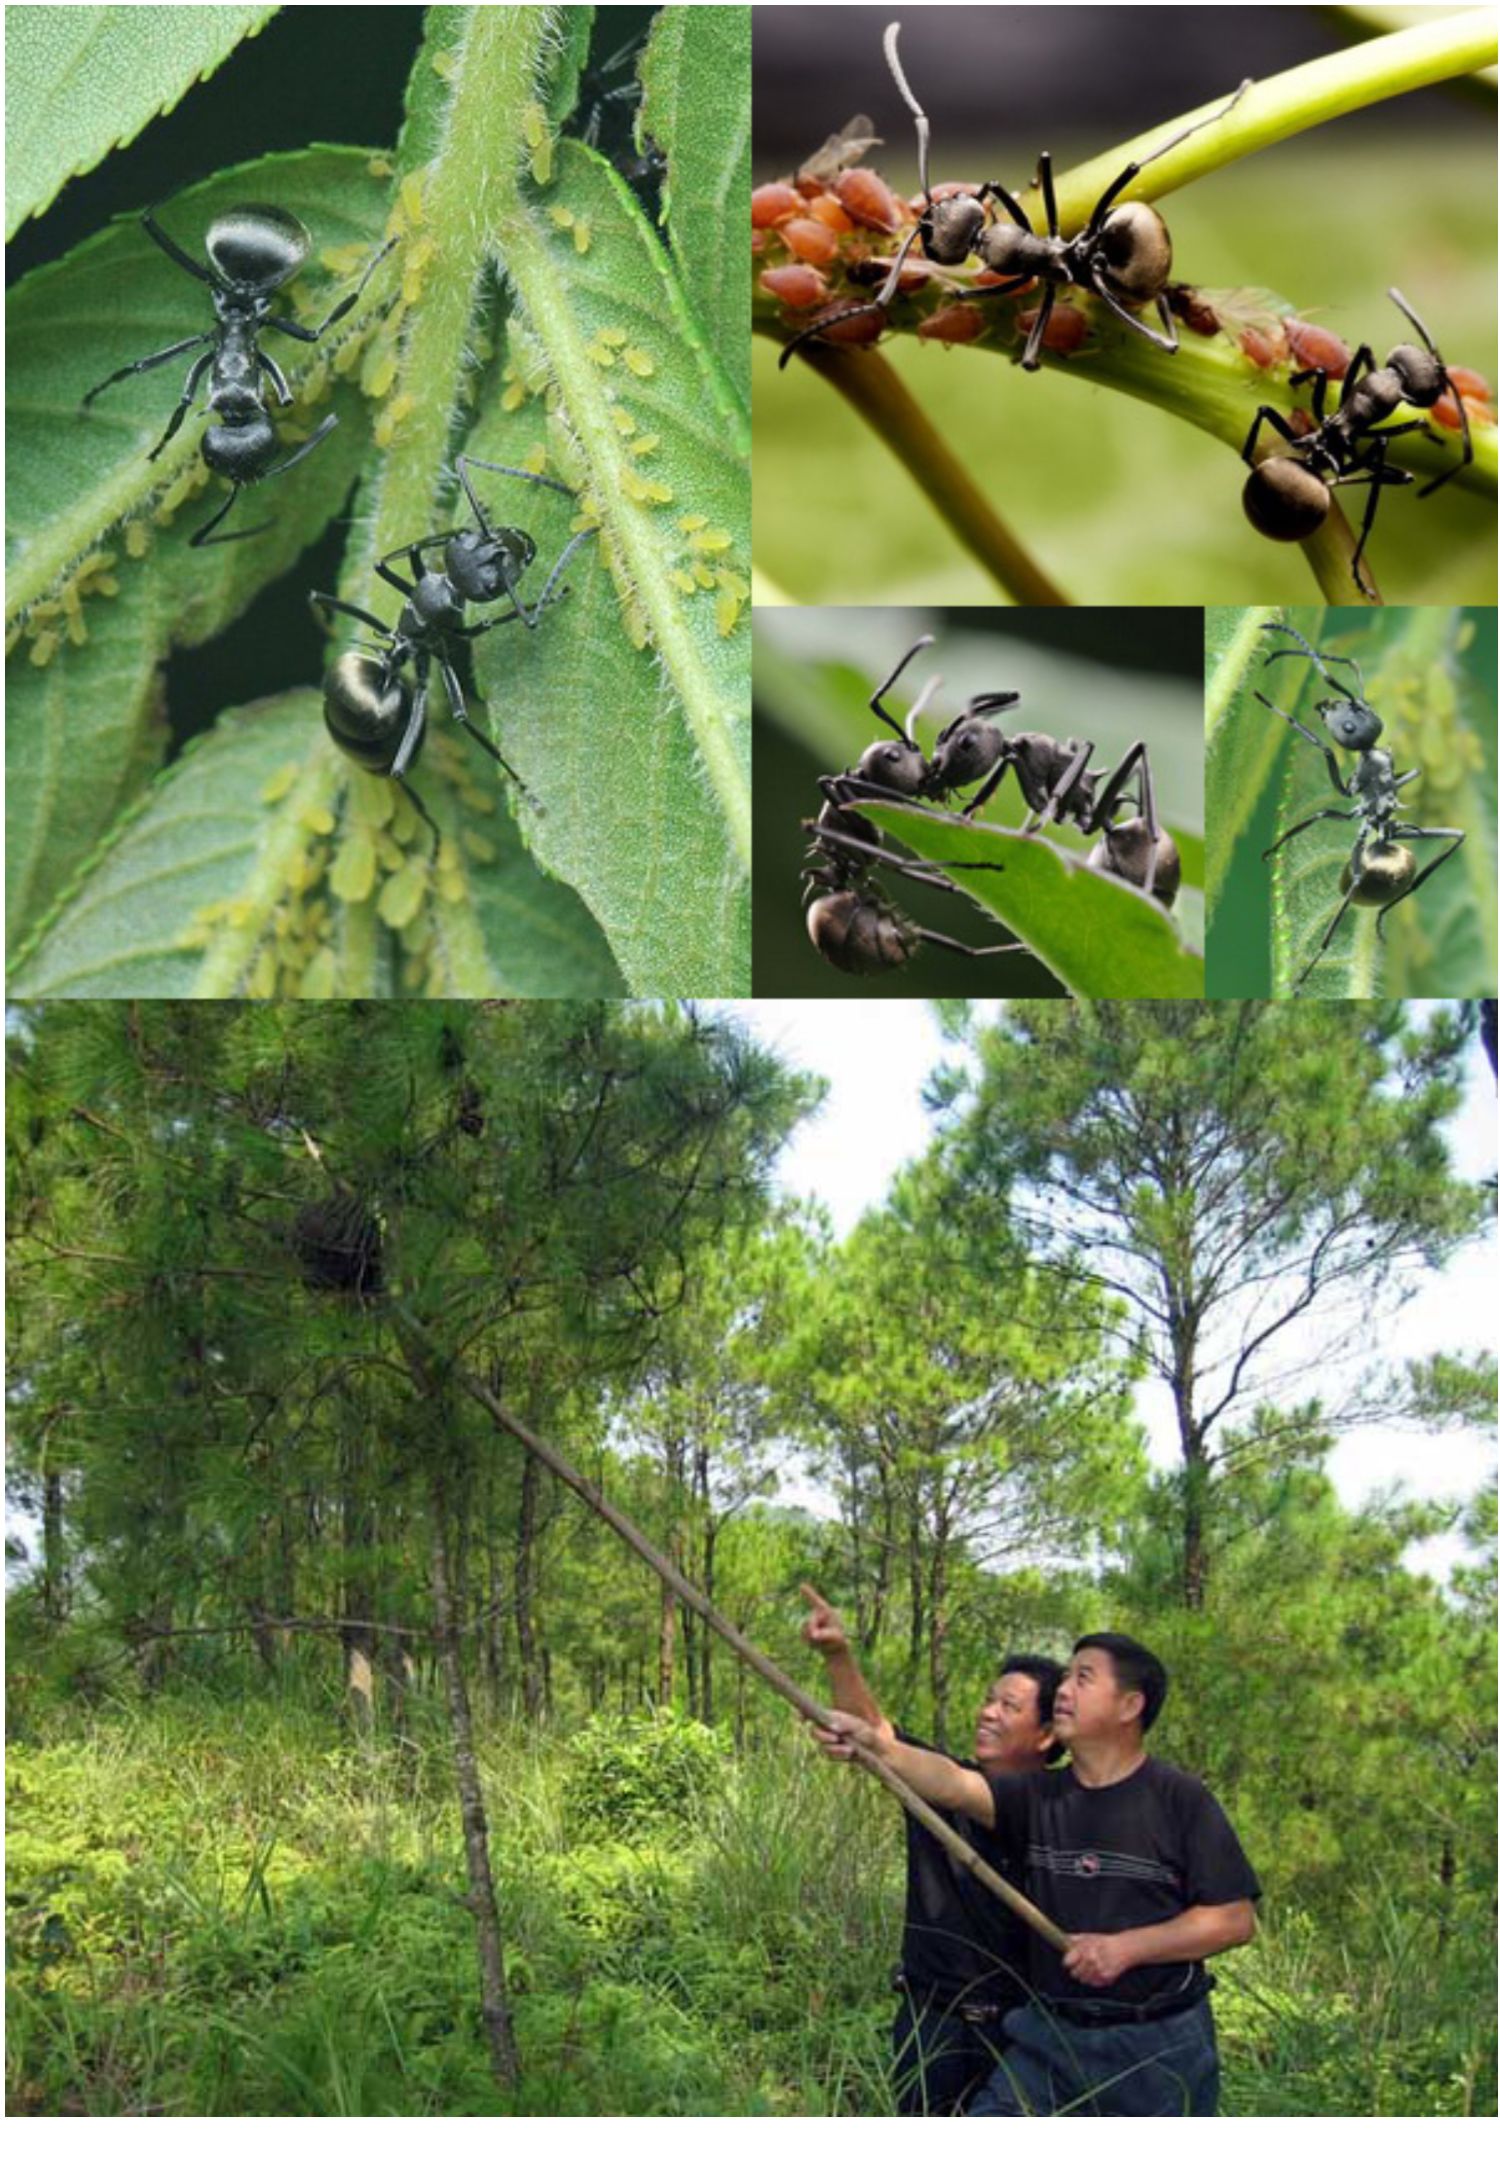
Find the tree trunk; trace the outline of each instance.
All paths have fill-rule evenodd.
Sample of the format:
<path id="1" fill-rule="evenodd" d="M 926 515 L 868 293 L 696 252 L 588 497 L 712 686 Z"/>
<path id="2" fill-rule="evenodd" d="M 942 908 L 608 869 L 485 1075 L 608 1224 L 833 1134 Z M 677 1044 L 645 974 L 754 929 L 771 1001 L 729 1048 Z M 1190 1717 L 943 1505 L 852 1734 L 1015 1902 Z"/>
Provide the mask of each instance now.
<path id="1" fill-rule="evenodd" d="M 346 1623 L 369 1623 L 375 1612 L 370 1563 L 374 1542 L 373 1512 L 367 1489 L 362 1437 L 352 1433 L 342 1441 L 340 1457 L 340 1532 L 343 1555 L 340 1613 Z M 368 1739 L 374 1728 L 374 1635 L 369 1625 L 346 1624 L 340 1631 L 344 1656 L 345 1686 L 356 1734 Z"/>
<path id="2" fill-rule="evenodd" d="M 705 1632 L 701 1638 L 700 1689 L 697 1713 L 705 1725 L 712 1725 L 714 1717 L 714 1697 L 711 1637 Z M 718 1527 L 711 1521 L 706 1524 L 703 1551 L 703 1578 L 700 1586 L 705 1597 L 714 1602 L 715 1593 L 716 1547 Z"/>
<path id="3" fill-rule="evenodd" d="M 535 1617 L 536 1547 L 538 1500 L 541 1471 L 534 1457 L 527 1456 L 523 1465 L 515 1556 L 513 1599 L 520 1667 L 523 1713 L 528 1720 L 539 1720 L 544 1710 L 544 1683 L 539 1659 Z"/>
<path id="4" fill-rule="evenodd" d="M 492 2074 L 501 2089 L 512 2090 L 519 2076 L 518 2054 L 505 1991 L 503 1945 L 490 1862 L 486 1816 L 473 1744 L 471 1713 L 451 1601 L 446 1504 L 441 1479 L 434 1470 L 431 1487 L 432 1533 L 431 1576 L 435 1634 L 447 1690 L 454 1763 L 464 1837 L 468 1887 L 467 1904 L 476 1927 L 481 1991 L 481 2012 Z"/>
<path id="5" fill-rule="evenodd" d="M 65 1619 L 68 1609 L 68 1590 L 65 1554 L 63 1482 L 60 1473 L 49 1468 L 45 1473 L 43 1491 L 43 1565 L 41 1595 L 44 1618 L 50 1623 L 59 1623 Z"/>
<path id="6" fill-rule="evenodd" d="M 948 1655 L 949 1624 L 947 1601 L 947 1558 L 948 1536 L 945 1518 L 935 1534 L 930 1584 L 929 1659 L 929 1682 L 932 1701 L 933 1740 L 938 1750 L 947 1753 L 946 1731 L 950 1690 Z"/>

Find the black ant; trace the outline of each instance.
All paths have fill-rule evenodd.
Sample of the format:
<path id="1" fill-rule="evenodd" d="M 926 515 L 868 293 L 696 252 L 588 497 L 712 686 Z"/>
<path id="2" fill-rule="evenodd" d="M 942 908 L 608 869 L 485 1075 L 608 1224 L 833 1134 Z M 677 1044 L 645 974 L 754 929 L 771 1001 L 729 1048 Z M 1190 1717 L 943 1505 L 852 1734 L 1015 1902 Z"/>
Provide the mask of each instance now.
<path id="1" fill-rule="evenodd" d="M 1378 369 L 1370 346 L 1359 346 L 1342 377 L 1338 408 L 1330 415 L 1325 413 L 1329 376 L 1323 368 L 1302 369 L 1288 379 L 1292 386 L 1313 382 L 1313 430 L 1300 436 L 1271 406 L 1258 407 L 1241 455 L 1252 469 L 1242 493 L 1245 512 L 1257 530 L 1273 540 L 1303 541 L 1321 526 L 1332 506 L 1331 490 L 1352 484 L 1370 485 L 1363 521 L 1350 569 L 1363 595 L 1379 600 L 1362 571 L 1362 558 L 1383 487 L 1412 484 L 1415 475 L 1389 462 L 1389 440 L 1414 431 L 1434 435 L 1423 420 L 1381 427 L 1403 402 L 1429 410 L 1447 390 L 1458 406 L 1464 447 L 1459 461 L 1417 492 L 1424 499 L 1472 462 L 1473 450 L 1467 410 L 1427 329 L 1394 287 L 1387 293 L 1419 333 L 1425 346 L 1397 345 Z M 1290 449 L 1255 464 L 1255 446 L 1265 424 L 1285 439 Z"/>
<path id="2" fill-rule="evenodd" d="M 312 452 L 338 423 L 330 414 L 304 443 L 276 466 L 269 465 L 278 448 L 259 377 L 266 376 L 283 407 L 293 398 L 280 366 L 258 344 L 263 330 L 273 330 L 312 345 L 353 309 L 378 264 L 395 244 L 390 240 L 374 255 L 354 289 L 314 328 L 269 313 L 276 294 L 296 275 L 313 245 L 307 228 L 292 213 L 267 205 L 240 205 L 223 212 L 210 222 L 203 244 L 212 268 L 199 263 L 164 231 L 149 208 L 140 219 L 150 239 L 184 270 L 211 288 L 217 326 L 118 369 L 84 396 L 84 409 L 110 385 L 158 366 L 201 345 L 210 349 L 192 364 L 179 401 L 149 459 L 154 462 L 179 430 L 205 373 L 209 372 L 206 407 L 216 418 L 205 431 L 200 448 L 206 466 L 230 479 L 230 495 L 217 513 L 191 537 L 191 547 L 245 539 L 267 531 L 270 521 L 232 535 L 212 536 L 244 486 L 285 473 Z"/>
<path id="3" fill-rule="evenodd" d="M 536 604 L 527 606 L 517 581 L 536 556 L 534 538 L 519 528 L 493 528 L 468 478 L 470 466 L 515 477 L 573 499 L 572 489 L 537 473 L 460 455 L 455 466 L 478 527 L 441 531 L 393 551 L 376 563 L 375 571 L 405 598 L 394 630 L 362 607 L 313 590 L 308 600 L 327 625 L 330 613 L 341 613 L 373 629 L 379 637 L 339 656 L 324 678 L 324 717 L 339 749 L 359 765 L 399 784 L 438 843 L 441 834 L 406 776 L 420 754 L 425 733 L 430 675 L 435 662 L 443 681 L 453 719 L 506 772 L 536 814 L 543 810 L 514 768 L 470 720 L 466 701 L 476 698 L 468 644 L 495 627 L 517 620 L 534 631 L 572 554 L 597 528 L 589 527 L 571 537 L 552 566 Z M 500 615 L 466 626 L 463 615 L 467 604 L 496 602 L 503 594 L 512 606 Z M 443 571 L 428 569 L 421 552 L 443 545 Z M 402 676 L 407 663 L 414 665 L 414 687 Z M 392 569 L 404 558 L 410 578 Z"/>
<path id="4" fill-rule="evenodd" d="M 833 322 L 891 304 L 909 252 L 920 238 L 926 258 L 942 266 L 958 266 L 972 253 L 1001 278 L 997 284 L 968 288 L 967 298 L 978 301 L 1017 293 L 1036 280 L 1044 286 L 1020 359 L 1023 370 L 1036 371 L 1059 291 L 1072 284 L 1097 297 L 1124 325 L 1170 354 L 1179 346 L 1166 294 L 1171 268 L 1171 239 L 1164 221 L 1152 205 L 1139 200 L 1119 205 L 1116 200 L 1144 168 L 1204 128 L 1224 118 L 1251 85 L 1247 78 L 1219 109 L 1173 135 L 1140 160 L 1129 162 L 1100 196 L 1080 231 L 1066 240 L 1060 232 L 1050 153 L 1039 154 L 1037 180 L 1047 215 L 1047 234 L 1038 234 L 1020 203 L 998 180 L 935 200 L 929 178 L 929 121 L 905 78 L 896 49 L 900 23 L 891 23 L 884 33 L 885 58 L 900 94 L 915 118 L 923 212 L 901 247 L 873 303 L 863 303 L 806 328 L 782 350 L 781 367 L 798 345 L 818 336 Z M 1155 303 L 1163 331 L 1147 326 L 1131 311 Z M 986 202 L 993 197 L 1013 222 L 986 221 Z"/>
<path id="5" fill-rule="evenodd" d="M 904 669 L 933 638 L 924 635 L 907 652 L 870 700 L 873 711 L 902 734 L 897 742 L 876 742 L 840 777 L 819 779 L 829 805 L 841 808 L 862 797 L 946 799 L 976 783 L 980 787 L 961 812 L 968 819 L 985 803 L 1012 770 L 1030 813 L 1022 834 L 1059 822 L 1072 823 L 1086 836 L 1099 836 L 1087 863 L 1139 888 L 1170 909 L 1181 882 L 1178 848 L 1157 818 L 1150 760 L 1144 741 L 1135 741 L 1112 772 L 1087 768 L 1096 742 L 1032 733 L 1007 734 L 994 717 L 1020 701 L 1017 692 L 978 693 L 939 734 L 929 761 L 910 730 L 940 681 L 933 679 L 924 687 L 902 727 L 879 704 Z M 1135 817 L 1118 823 L 1114 818 L 1125 803 L 1135 806 Z"/>
<path id="6" fill-rule="evenodd" d="M 1336 745 L 1360 756 L 1348 781 L 1342 775 L 1334 751 L 1316 733 L 1256 690 L 1255 697 L 1322 754 L 1334 790 L 1355 802 L 1350 808 L 1322 808 L 1281 834 L 1261 856 L 1267 860 L 1289 840 L 1324 819 L 1358 820 L 1359 828 L 1349 860 L 1339 876 L 1343 899 L 1313 956 L 1298 977 L 1292 992 L 1298 992 L 1327 949 L 1350 906 L 1378 908 L 1377 931 L 1383 936 L 1383 918 L 1398 903 L 1413 895 L 1464 842 L 1466 831 L 1447 828 L 1427 828 L 1399 820 L 1398 789 L 1421 776 L 1418 767 L 1398 774 L 1391 754 L 1377 747 L 1384 722 L 1365 699 L 1363 675 L 1356 660 L 1315 651 L 1290 625 L 1267 621 L 1261 629 L 1292 638 L 1298 649 L 1276 651 L 1266 658 L 1268 664 L 1303 651 L 1338 698 L 1313 704 Z M 1446 849 L 1418 873 L 1415 856 L 1401 839 L 1453 839 Z M 1359 684 L 1357 693 L 1332 675 L 1329 663 L 1352 671 Z"/>
<path id="7" fill-rule="evenodd" d="M 923 941 L 958 954 L 975 957 L 1023 952 L 1026 944 L 1012 943 L 975 947 L 909 921 L 889 902 L 870 862 L 883 865 L 924 886 L 954 894 L 962 892 L 931 863 L 902 857 L 881 845 L 873 823 L 830 795 L 818 816 L 802 824 L 813 840 L 807 857 L 812 863 L 802 891 L 809 937 L 826 961 L 845 973 L 867 976 L 908 964 Z"/>

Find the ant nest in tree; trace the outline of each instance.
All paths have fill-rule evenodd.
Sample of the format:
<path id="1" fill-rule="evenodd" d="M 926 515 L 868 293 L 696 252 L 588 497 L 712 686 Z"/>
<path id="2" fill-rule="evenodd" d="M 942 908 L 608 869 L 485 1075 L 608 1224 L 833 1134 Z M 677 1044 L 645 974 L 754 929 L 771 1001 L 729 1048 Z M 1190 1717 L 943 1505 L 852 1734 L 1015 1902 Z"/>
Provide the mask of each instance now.
<path id="1" fill-rule="evenodd" d="M 379 1222 L 364 1202 L 351 1193 L 328 1200 L 312 1202 L 300 1209 L 292 1226 L 291 1244 L 301 1265 L 304 1282 L 311 1288 L 368 1296 L 380 1293 L 382 1286 L 382 1242 Z"/>

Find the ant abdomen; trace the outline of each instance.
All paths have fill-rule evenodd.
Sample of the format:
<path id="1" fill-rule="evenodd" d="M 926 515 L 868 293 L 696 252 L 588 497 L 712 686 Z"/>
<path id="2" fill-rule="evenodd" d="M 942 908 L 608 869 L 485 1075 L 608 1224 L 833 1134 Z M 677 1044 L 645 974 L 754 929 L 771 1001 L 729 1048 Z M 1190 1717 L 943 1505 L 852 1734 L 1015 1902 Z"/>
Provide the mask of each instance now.
<path id="1" fill-rule="evenodd" d="M 816 898 L 806 913 L 809 938 L 827 962 L 845 973 L 864 976 L 906 966 L 915 950 L 917 940 L 888 904 L 847 890 Z"/>

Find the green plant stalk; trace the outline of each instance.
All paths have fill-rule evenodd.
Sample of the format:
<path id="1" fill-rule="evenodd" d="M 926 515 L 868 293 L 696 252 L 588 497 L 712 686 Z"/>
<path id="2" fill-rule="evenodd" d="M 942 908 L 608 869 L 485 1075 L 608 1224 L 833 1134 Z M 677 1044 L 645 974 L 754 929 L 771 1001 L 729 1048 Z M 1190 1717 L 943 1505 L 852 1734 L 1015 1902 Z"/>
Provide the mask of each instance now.
<path id="1" fill-rule="evenodd" d="M 809 366 L 845 398 L 910 473 L 939 514 L 1008 595 L 1025 604 L 1067 605 L 1071 600 L 1032 559 L 1014 533 L 986 501 L 969 474 L 882 355 L 813 347 L 803 351 Z"/>
<path id="2" fill-rule="evenodd" d="M 1469 74 L 1496 62 L 1498 44 L 1495 15 L 1491 9 L 1478 9 L 1400 30 L 1353 49 L 1322 57 L 1252 86 L 1219 125 L 1206 129 L 1152 164 L 1147 173 L 1122 192 L 1122 200 L 1159 198 L 1202 176 L 1331 119 L 1429 85 Z M 1081 229 L 1098 198 L 1128 162 L 1145 156 L 1176 127 L 1211 115 L 1218 100 L 1173 123 L 1165 123 L 1073 169 L 1056 181 L 1060 225 L 1065 234 Z M 1033 188 L 1019 199 L 1028 212 L 1040 207 L 1040 193 Z"/>

